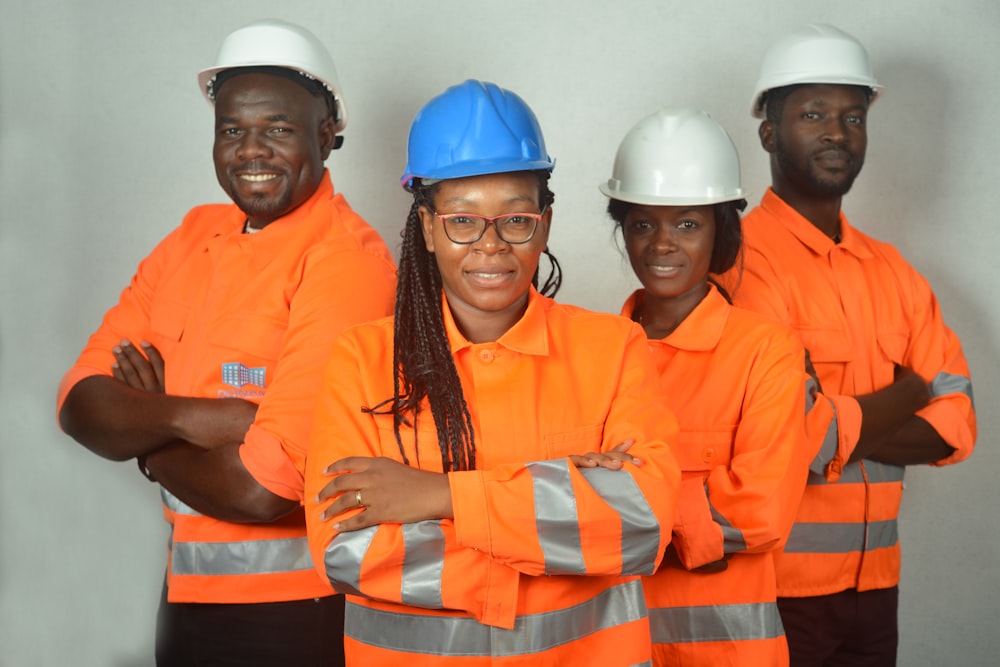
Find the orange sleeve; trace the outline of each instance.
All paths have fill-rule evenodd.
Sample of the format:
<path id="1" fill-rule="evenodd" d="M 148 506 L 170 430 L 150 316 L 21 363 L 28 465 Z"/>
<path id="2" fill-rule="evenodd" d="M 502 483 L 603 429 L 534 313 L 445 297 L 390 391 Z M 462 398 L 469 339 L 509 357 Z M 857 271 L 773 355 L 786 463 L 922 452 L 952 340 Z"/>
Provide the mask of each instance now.
<path id="1" fill-rule="evenodd" d="M 274 379 L 240 450 L 241 461 L 258 483 L 279 496 L 301 501 L 306 454 L 314 412 L 314 402 L 321 385 L 321 374 L 333 342 L 340 333 L 350 326 L 383 317 L 391 313 L 395 294 L 395 268 L 387 257 L 370 252 L 353 249 L 327 253 L 310 259 L 290 303 L 288 327 L 284 336 Z"/>
<path id="2" fill-rule="evenodd" d="M 111 367 L 115 360 L 111 350 L 125 338 L 135 342 L 151 339 L 151 307 L 153 294 L 180 232 L 179 227 L 161 241 L 157 246 L 139 265 L 129 285 L 120 294 L 119 302 L 106 313 L 100 326 L 91 336 L 76 362 L 63 377 L 58 388 L 56 411 L 60 412 L 67 395 L 74 385 L 84 378 L 94 375 L 112 375 Z"/>

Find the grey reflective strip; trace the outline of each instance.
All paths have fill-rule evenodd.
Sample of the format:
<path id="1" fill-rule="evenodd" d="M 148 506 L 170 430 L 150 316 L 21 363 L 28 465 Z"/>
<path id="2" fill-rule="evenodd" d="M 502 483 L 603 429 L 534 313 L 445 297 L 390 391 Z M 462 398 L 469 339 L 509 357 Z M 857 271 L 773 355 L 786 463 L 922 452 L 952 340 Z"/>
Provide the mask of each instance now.
<path id="1" fill-rule="evenodd" d="M 831 402 L 834 413 L 826 432 L 820 449 L 809 466 L 808 484 L 825 483 L 825 468 L 833 459 L 837 451 L 839 440 L 838 413 L 835 405 Z"/>
<path id="2" fill-rule="evenodd" d="M 445 544 L 444 536 L 439 520 L 402 524 L 402 532 L 405 548 L 401 587 L 401 599 L 404 604 L 428 608 L 442 609 L 442 574 L 444 562 Z"/>
<path id="3" fill-rule="evenodd" d="M 604 630 L 639 620 L 646 616 L 641 581 L 635 580 L 613 586 L 592 599 L 570 608 L 536 614 L 517 616 L 513 629 L 508 630 L 482 624 L 470 617 L 453 617 L 431 616 L 377 610 L 347 601 L 344 634 L 356 641 L 386 650 L 437 656 L 508 657 L 535 654 L 578 640 Z"/>
<path id="4" fill-rule="evenodd" d="M 960 393 L 966 395 L 972 403 L 974 409 L 974 400 L 971 380 L 967 377 L 943 372 L 939 372 L 930 384 L 930 393 L 935 397 L 939 397 L 947 394 L 956 393 Z"/>
<path id="5" fill-rule="evenodd" d="M 161 485 L 160 489 L 161 499 L 167 509 L 177 514 L 181 514 L 195 516 L 203 516 L 185 504 Z"/>
<path id="6" fill-rule="evenodd" d="M 850 463 L 844 467 L 837 482 L 831 483 L 824 478 L 814 478 L 810 475 L 808 485 L 840 484 L 865 484 L 865 474 L 870 484 L 887 483 L 894 483 L 903 481 L 905 474 L 905 467 L 863 459 L 864 474 L 860 462 Z"/>
<path id="7" fill-rule="evenodd" d="M 175 575 L 229 575 L 268 574 L 307 570 L 313 567 L 306 537 L 296 538 L 213 543 L 199 542 L 173 542 L 171 572 Z"/>
<path id="8" fill-rule="evenodd" d="M 709 498 L 709 504 L 713 520 L 720 525 L 724 539 L 724 553 L 728 554 L 745 551 L 747 547 L 742 531 L 733 526 L 711 503 Z"/>
<path id="9" fill-rule="evenodd" d="M 536 527 L 545 562 L 545 574 L 585 574 L 585 564 L 582 551 L 575 497 L 572 488 L 568 459 L 527 463 L 527 468 L 532 477 L 535 507 Z"/>
<path id="10" fill-rule="evenodd" d="M 339 592 L 361 596 L 360 587 L 360 573 L 362 561 L 378 529 L 377 525 L 358 530 L 338 533 L 326 548 L 324 559 L 325 568 L 329 581 Z"/>
<path id="11" fill-rule="evenodd" d="M 785 553 L 847 553 L 867 551 L 895 546 L 898 542 L 898 529 L 897 520 L 890 520 L 870 522 L 867 526 L 863 523 L 817 523 L 803 522 L 794 524 L 785 548 Z"/>
<path id="12" fill-rule="evenodd" d="M 649 610 L 651 638 L 654 644 L 666 644 L 723 641 L 746 641 L 778 638 L 785 635 L 776 602 L 755 603 L 667 608 L 653 608 Z"/>
<path id="13" fill-rule="evenodd" d="M 621 529 L 622 537 L 621 551 L 622 557 L 622 574 L 652 574 L 655 570 L 656 559 L 660 542 L 660 524 L 635 480 L 630 474 L 623 470 L 615 471 L 602 468 L 580 469 L 582 475 L 588 483 L 609 506 L 618 513 L 622 521 Z"/>

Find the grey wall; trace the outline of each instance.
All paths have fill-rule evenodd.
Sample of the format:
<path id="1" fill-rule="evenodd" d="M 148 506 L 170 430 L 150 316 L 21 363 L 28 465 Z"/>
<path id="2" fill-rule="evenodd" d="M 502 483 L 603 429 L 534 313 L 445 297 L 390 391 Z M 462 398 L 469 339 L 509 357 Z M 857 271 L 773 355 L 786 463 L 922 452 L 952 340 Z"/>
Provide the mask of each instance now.
<path id="1" fill-rule="evenodd" d="M 331 47 L 340 70 L 350 115 L 346 146 L 328 161 L 337 186 L 395 248 L 409 201 L 398 185 L 409 121 L 422 102 L 467 77 L 493 80 L 520 93 L 536 109 L 557 164 L 553 184 L 557 197 L 552 246 L 565 267 L 563 301 L 614 312 L 634 284 L 611 236 L 596 184 L 607 177 L 618 140 L 638 118 L 665 104 L 695 104 L 707 110 L 728 128 L 740 150 L 752 202 L 768 183 L 767 164 L 747 110 L 759 60 L 770 38 L 811 20 L 835 23 L 865 42 L 887 92 L 871 112 L 868 162 L 845 207 L 854 224 L 894 244 L 929 278 L 969 357 L 980 415 L 979 450 L 969 462 L 948 469 L 911 469 L 902 511 L 901 665 L 995 665 L 1000 550 L 996 492 L 997 380 L 1000 303 L 994 277 L 999 236 L 992 202 L 997 190 L 1000 4 L 993 0 L 885 0 L 726 2 L 715 0 L 432 2 L 313 0 L 290 3 L 120 0 L 0 0 L 0 483 L 0 665 L 150 665 L 154 613 L 163 573 L 165 532 L 156 491 L 130 464 L 115 464 L 95 457 L 59 432 L 53 419 L 56 384 L 144 255 L 194 204 L 225 199 L 215 182 L 210 156 L 213 115 L 194 84 L 196 71 L 211 64 L 222 36 L 253 19 L 274 15 L 309 25 Z"/>

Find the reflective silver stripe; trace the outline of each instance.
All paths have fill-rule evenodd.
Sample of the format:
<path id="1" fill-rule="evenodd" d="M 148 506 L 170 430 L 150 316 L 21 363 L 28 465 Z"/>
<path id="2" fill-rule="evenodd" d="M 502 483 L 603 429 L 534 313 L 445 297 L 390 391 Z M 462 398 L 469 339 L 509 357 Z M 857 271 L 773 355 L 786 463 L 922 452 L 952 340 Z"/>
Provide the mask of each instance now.
<path id="1" fill-rule="evenodd" d="M 401 587 L 401 599 L 404 604 L 428 608 L 442 609 L 442 573 L 444 564 L 445 542 L 440 520 L 402 524 L 402 532 L 405 548 Z"/>
<path id="2" fill-rule="evenodd" d="M 892 465 L 864 459 L 864 475 L 859 462 L 850 463 L 843 468 L 840 478 L 832 484 L 865 484 L 865 475 L 867 475 L 869 484 L 902 482 L 905 475 L 905 467 Z M 808 481 L 808 485 L 820 485 L 829 484 L 824 477 L 813 478 L 811 474 Z"/>
<path id="3" fill-rule="evenodd" d="M 784 632 L 777 606 L 775 602 L 668 608 L 653 608 L 649 610 L 650 628 L 653 643 L 664 644 L 722 641 L 745 641 L 777 638 L 783 636 Z"/>
<path id="4" fill-rule="evenodd" d="M 171 511 L 177 514 L 181 514 L 195 516 L 202 516 L 201 514 L 188 506 L 162 486 L 160 486 L 160 490 L 161 500 L 166 507 Z"/>
<path id="5" fill-rule="evenodd" d="M 329 581 L 339 592 L 362 596 L 360 589 L 360 573 L 362 561 L 379 527 L 371 526 L 356 531 L 342 532 L 336 535 L 326 549 L 324 557 L 324 564 Z"/>
<path id="6" fill-rule="evenodd" d="M 831 402 L 833 410 L 833 416 L 828 426 L 820 449 L 809 466 L 808 484 L 825 483 L 825 468 L 833 459 L 838 449 L 839 439 L 838 413 L 835 405 Z"/>
<path id="7" fill-rule="evenodd" d="M 724 539 L 724 553 L 728 554 L 745 551 L 747 547 L 742 531 L 733 526 L 711 503 L 709 498 L 709 504 L 713 520 L 720 525 Z"/>
<path id="8" fill-rule="evenodd" d="M 866 525 L 862 523 L 821 523 L 803 522 L 794 524 L 785 548 L 785 553 L 847 553 L 873 550 L 895 546 L 898 542 L 898 527 L 896 519 L 871 522 L 867 525 L 867 540 L 866 536 Z"/>
<path id="9" fill-rule="evenodd" d="M 279 573 L 306 570 L 313 568 L 306 537 L 282 539 L 211 543 L 203 542 L 180 542 L 174 541 L 171 560 L 171 572 L 175 575 L 234 575 Z"/>
<path id="10" fill-rule="evenodd" d="M 386 650 L 440 656 L 495 657 L 509 657 L 539 653 L 577 640 L 607 629 L 639 620 L 646 616 L 641 582 L 635 580 L 613 586 L 592 599 L 570 608 L 516 617 L 514 629 L 508 630 L 485 625 L 469 617 L 441 617 L 376 610 L 347 601 L 345 617 L 345 635 L 356 641 Z"/>
<path id="11" fill-rule="evenodd" d="M 588 483 L 609 506 L 618 513 L 622 520 L 621 533 L 622 574 L 652 574 L 655 570 L 655 564 L 660 542 L 660 524 L 635 480 L 630 474 L 624 471 L 614 471 L 603 468 L 580 469 L 582 475 Z"/>
<path id="12" fill-rule="evenodd" d="M 930 384 L 930 392 L 932 396 L 937 397 L 952 393 L 960 393 L 966 395 L 973 404 L 974 408 L 974 400 L 971 380 L 967 377 L 961 375 L 951 374 L 942 371 L 937 374 Z"/>
<path id="13" fill-rule="evenodd" d="M 579 525 L 575 497 L 572 488 L 568 458 L 528 463 L 527 468 L 532 477 L 535 507 L 536 527 L 545 562 L 545 574 L 585 574 L 585 566 L 579 532 Z"/>

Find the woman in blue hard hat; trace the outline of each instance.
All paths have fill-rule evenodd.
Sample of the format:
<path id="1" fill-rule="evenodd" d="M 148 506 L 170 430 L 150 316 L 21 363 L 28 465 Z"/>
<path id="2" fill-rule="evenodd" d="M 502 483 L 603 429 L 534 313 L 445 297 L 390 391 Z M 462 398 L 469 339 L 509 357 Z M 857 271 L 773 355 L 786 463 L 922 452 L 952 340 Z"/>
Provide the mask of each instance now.
<path id="1" fill-rule="evenodd" d="M 805 428 L 806 373 L 803 348 L 789 329 L 755 314 L 734 308 L 709 276 L 732 268 L 741 250 L 740 211 L 745 207 L 736 150 L 723 128 L 704 112 L 692 109 L 664 109 L 641 120 L 620 143 L 611 179 L 599 187 L 609 198 L 608 211 L 622 235 L 632 268 L 643 286 L 627 300 L 622 313 L 643 326 L 670 405 L 679 417 L 681 433 L 673 447 L 683 472 L 679 508 L 669 551 L 657 573 L 644 579 L 656 666 L 788 665 L 787 647 L 777 608 L 773 555 L 788 534 L 805 481 L 808 462 Z"/>
<path id="2" fill-rule="evenodd" d="M 366 665 L 590 664 L 631 666 L 650 660 L 649 634 L 639 575 L 651 573 L 663 556 L 673 519 L 680 473 L 665 441 L 675 431 L 675 420 L 663 404 L 641 329 L 626 319 L 555 303 L 535 288 L 540 255 L 546 251 L 553 199 L 547 184 L 552 167 L 536 117 L 520 97 L 493 84 L 469 80 L 432 99 L 413 119 L 403 186 L 414 195 L 401 246 L 396 316 L 347 331 L 334 347 L 319 402 L 306 476 L 307 519 L 314 563 L 336 588 L 348 594 L 345 635 L 348 662 Z M 543 292 L 554 293 L 558 279 L 546 281 Z"/>

